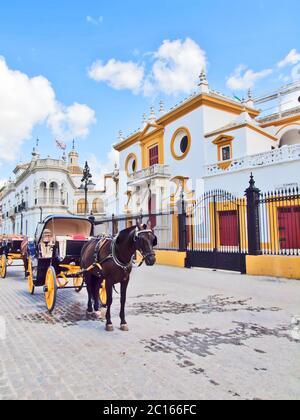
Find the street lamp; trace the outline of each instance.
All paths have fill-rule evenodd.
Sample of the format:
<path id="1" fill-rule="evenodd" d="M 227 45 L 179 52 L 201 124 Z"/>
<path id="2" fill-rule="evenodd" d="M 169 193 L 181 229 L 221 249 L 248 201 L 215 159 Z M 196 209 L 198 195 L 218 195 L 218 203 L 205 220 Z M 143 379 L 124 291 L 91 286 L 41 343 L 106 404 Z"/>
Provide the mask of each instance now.
<path id="1" fill-rule="evenodd" d="M 92 177 L 88 163 L 87 161 L 83 172 L 83 177 L 81 181 L 82 183 L 79 189 L 80 191 L 84 191 L 85 193 L 85 215 L 87 215 L 88 211 L 88 191 L 92 191 L 94 189 L 95 185 L 92 181 Z"/>

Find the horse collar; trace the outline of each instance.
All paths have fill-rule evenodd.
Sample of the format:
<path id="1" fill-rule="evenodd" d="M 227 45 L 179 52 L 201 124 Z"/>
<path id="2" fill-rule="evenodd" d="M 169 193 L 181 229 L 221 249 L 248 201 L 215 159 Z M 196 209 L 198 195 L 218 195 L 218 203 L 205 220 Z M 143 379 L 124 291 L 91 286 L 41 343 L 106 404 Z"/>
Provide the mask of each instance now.
<path id="1" fill-rule="evenodd" d="M 112 240 L 112 256 L 114 263 L 125 271 L 129 271 L 132 267 L 134 258 L 134 256 L 133 256 L 128 264 L 125 264 L 120 261 L 117 256 L 116 248 L 117 244 L 116 244 L 118 237 L 118 236 Z"/>

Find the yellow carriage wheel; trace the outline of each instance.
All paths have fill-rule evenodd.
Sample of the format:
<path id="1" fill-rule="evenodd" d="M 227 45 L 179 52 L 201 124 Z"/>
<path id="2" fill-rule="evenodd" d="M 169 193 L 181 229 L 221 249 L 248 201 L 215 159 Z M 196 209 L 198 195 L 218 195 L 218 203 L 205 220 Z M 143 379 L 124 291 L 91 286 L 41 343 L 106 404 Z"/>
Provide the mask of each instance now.
<path id="1" fill-rule="evenodd" d="M 103 306 L 106 306 L 107 304 L 107 297 L 106 284 L 106 280 L 104 280 L 101 287 L 99 295 L 100 295 L 100 301 Z"/>
<path id="2" fill-rule="evenodd" d="M 79 278 L 74 278 L 73 280 L 73 284 L 75 288 L 75 290 L 78 294 L 79 293 L 82 291 L 84 285 L 84 281 L 83 277 L 77 277 Z"/>
<path id="3" fill-rule="evenodd" d="M 33 281 L 33 273 L 32 264 L 32 260 L 30 257 L 28 260 L 28 270 L 27 268 L 28 274 L 28 285 L 29 293 L 34 296 L 35 288 Z"/>
<path id="4" fill-rule="evenodd" d="M 55 307 L 57 295 L 57 288 L 58 290 L 57 283 L 56 272 L 54 268 L 55 267 L 50 266 L 47 272 L 45 281 L 45 285 L 44 289 L 46 305 L 49 312 L 52 313 Z"/>
<path id="5" fill-rule="evenodd" d="M 4 253 L 1 257 L 0 262 L 0 275 L 2 279 L 6 278 L 7 270 L 7 258 L 5 254 Z"/>

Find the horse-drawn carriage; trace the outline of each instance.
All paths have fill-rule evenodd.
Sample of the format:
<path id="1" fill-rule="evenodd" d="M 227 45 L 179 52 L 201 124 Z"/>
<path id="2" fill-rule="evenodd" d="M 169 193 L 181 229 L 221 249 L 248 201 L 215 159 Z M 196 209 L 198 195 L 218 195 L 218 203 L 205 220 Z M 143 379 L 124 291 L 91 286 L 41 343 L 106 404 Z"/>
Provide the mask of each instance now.
<path id="1" fill-rule="evenodd" d="M 24 267 L 23 259 L 21 250 L 21 246 L 24 241 L 25 237 L 18 235 L 2 235 L 0 238 L 0 274 L 1 278 L 5 278 L 7 274 L 7 268 L 11 266 L 18 267 Z M 23 262 L 20 264 L 21 260 Z M 17 264 L 14 263 L 17 262 Z"/>
<path id="2" fill-rule="evenodd" d="M 82 250 L 85 245 L 93 235 L 93 222 L 87 218 L 72 216 L 50 216 L 44 220 L 44 222 L 39 224 L 35 236 L 34 242 L 29 242 L 27 251 L 28 263 L 27 271 L 29 292 L 33 295 L 36 287 L 43 287 L 47 309 L 51 313 L 55 307 L 57 294 L 58 290 L 67 289 L 72 289 L 79 293 L 84 286 L 84 270 L 81 269 L 80 264 Z M 103 282 L 100 294 L 101 302 L 104 306 L 106 302 L 105 287 L 105 283 Z"/>

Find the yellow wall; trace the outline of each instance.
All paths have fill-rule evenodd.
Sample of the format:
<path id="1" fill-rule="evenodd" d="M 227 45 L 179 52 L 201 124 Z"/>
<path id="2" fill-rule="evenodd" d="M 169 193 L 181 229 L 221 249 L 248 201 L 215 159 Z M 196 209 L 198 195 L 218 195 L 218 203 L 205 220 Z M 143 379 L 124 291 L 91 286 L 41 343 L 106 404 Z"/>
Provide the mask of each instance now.
<path id="1" fill-rule="evenodd" d="M 247 274 L 251 275 L 262 276 L 267 276 L 283 278 L 294 279 L 300 280 L 300 257 L 284 256 L 247 256 L 246 260 Z"/>
<path id="2" fill-rule="evenodd" d="M 187 252 L 170 251 L 166 251 L 158 250 L 156 252 L 157 264 L 159 265 L 163 265 L 176 267 L 183 268 L 185 267 L 185 260 L 187 256 Z M 137 262 L 139 263 L 141 260 L 141 256 L 138 254 Z"/>
<path id="3" fill-rule="evenodd" d="M 185 260 L 187 256 L 187 252 L 169 251 L 164 251 L 158 250 L 160 251 L 156 251 L 157 264 L 160 265 L 172 266 L 177 267 L 184 268 L 185 266 Z"/>

